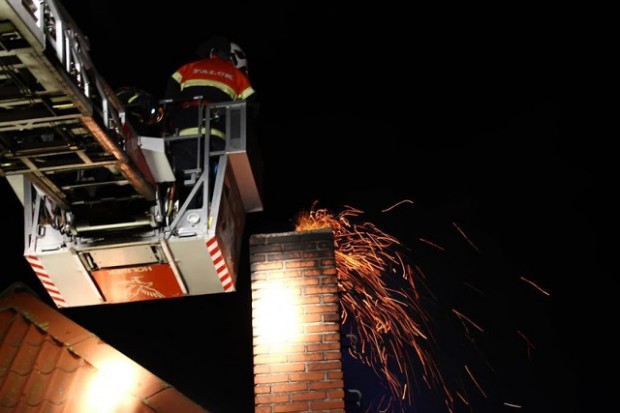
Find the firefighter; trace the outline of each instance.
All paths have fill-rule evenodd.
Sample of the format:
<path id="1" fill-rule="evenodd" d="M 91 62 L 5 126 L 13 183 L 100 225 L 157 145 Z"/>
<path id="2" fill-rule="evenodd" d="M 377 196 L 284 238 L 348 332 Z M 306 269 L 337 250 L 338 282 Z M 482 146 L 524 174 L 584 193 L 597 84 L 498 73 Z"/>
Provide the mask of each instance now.
<path id="1" fill-rule="evenodd" d="M 251 103 L 255 100 L 255 92 L 244 69 L 248 67 L 243 50 L 223 36 L 214 36 L 199 46 L 196 53 L 200 59 L 186 64 L 173 73 L 168 82 L 165 94 L 167 100 L 172 101 L 167 112 L 169 119 L 169 129 L 176 135 L 192 135 L 198 133 L 198 110 L 200 103 L 214 103 L 241 100 L 245 100 Z M 211 139 L 211 150 L 222 150 L 224 146 L 224 133 L 221 126 L 217 124 L 217 119 L 211 119 L 211 137 L 216 139 Z"/>
<path id="2" fill-rule="evenodd" d="M 163 131 L 161 122 L 164 116 L 164 111 L 162 106 L 156 98 L 151 93 L 139 88 L 126 86 L 118 89 L 115 92 L 117 96 L 124 106 L 126 111 L 126 122 L 130 124 L 139 135 L 144 136 L 161 136 Z"/>
<path id="3" fill-rule="evenodd" d="M 199 109 L 205 104 L 245 100 L 250 106 L 256 102 L 256 94 L 243 67 L 247 69 L 247 60 L 241 48 L 230 42 L 225 36 L 213 36 L 199 46 L 196 52 L 199 59 L 183 65 L 172 74 L 166 86 L 165 97 L 168 104 L 166 110 L 167 128 L 172 135 L 189 136 L 197 136 L 204 125 L 200 125 Z M 188 174 L 194 173 L 198 167 L 198 147 L 196 139 L 187 139 L 173 144 L 171 151 L 173 158 L 173 167 L 178 177 L 186 182 L 193 182 L 193 179 L 187 180 Z M 211 152 L 225 150 L 224 118 L 220 116 L 210 118 L 209 147 Z M 212 192 L 218 164 L 216 158 L 211 158 L 211 168 L 210 192 Z"/>

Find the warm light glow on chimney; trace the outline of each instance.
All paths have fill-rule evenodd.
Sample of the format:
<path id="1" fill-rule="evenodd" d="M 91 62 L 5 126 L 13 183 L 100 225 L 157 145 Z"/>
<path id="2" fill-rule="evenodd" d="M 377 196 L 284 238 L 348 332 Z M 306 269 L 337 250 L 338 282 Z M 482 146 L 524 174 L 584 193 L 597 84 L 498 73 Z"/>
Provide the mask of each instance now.
<path id="1" fill-rule="evenodd" d="M 280 346 L 294 342 L 298 339 L 301 332 L 300 320 L 299 291 L 295 288 L 288 287 L 280 281 L 272 281 L 260 289 L 260 298 L 255 301 L 254 306 L 254 314 L 257 337 L 259 343 L 271 346 L 276 348 Z"/>

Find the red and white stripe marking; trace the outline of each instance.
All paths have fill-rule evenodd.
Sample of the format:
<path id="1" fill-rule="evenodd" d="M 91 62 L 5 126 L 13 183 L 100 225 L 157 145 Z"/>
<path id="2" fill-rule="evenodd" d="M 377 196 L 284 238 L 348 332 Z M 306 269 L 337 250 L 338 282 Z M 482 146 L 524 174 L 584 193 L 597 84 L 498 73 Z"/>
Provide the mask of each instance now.
<path id="1" fill-rule="evenodd" d="M 216 239 L 216 237 L 212 237 L 211 239 L 207 240 L 206 245 L 213 262 L 219 279 L 223 287 L 225 292 L 234 292 L 235 290 L 231 274 L 229 273 L 228 268 L 225 261 Z"/>
<path id="2" fill-rule="evenodd" d="M 51 279 L 48 273 L 47 273 L 37 257 L 29 254 L 26 258 L 31 267 L 56 305 L 59 308 L 63 308 L 67 307 L 66 301 L 62 296 L 54 283 Z"/>

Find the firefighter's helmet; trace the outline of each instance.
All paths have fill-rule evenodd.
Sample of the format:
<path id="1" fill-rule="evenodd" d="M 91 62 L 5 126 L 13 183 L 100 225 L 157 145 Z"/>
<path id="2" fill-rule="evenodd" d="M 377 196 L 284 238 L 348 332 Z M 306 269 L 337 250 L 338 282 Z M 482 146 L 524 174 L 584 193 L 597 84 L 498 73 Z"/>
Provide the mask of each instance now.
<path id="1" fill-rule="evenodd" d="M 226 60 L 231 60 L 233 64 L 247 75 L 248 71 L 248 63 L 246 54 L 238 44 L 229 40 L 224 36 L 217 35 L 211 37 L 206 41 L 199 45 L 198 49 L 196 50 L 196 54 L 201 58 L 207 58 L 211 56 L 216 55 Z"/>
<path id="2" fill-rule="evenodd" d="M 156 98 L 150 93 L 137 87 L 121 87 L 116 92 L 116 94 L 126 109 L 126 114 L 128 121 L 136 127 L 140 125 L 154 125 L 161 121 L 163 116 L 163 108 Z"/>
<path id="3" fill-rule="evenodd" d="M 248 73 L 248 68 L 247 57 L 245 53 L 241 47 L 237 43 L 231 42 L 230 45 L 230 58 L 236 67 L 242 71 L 247 75 Z"/>
<path id="4" fill-rule="evenodd" d="M 231 47 L 230 42 L 225 36 L 216 35 L 211 37 L 207 40 L 199 45 L 196 54 L 201 58 L 208 58 L 215 55 L 225 60 L 230 59 L 230 51 Z"/>

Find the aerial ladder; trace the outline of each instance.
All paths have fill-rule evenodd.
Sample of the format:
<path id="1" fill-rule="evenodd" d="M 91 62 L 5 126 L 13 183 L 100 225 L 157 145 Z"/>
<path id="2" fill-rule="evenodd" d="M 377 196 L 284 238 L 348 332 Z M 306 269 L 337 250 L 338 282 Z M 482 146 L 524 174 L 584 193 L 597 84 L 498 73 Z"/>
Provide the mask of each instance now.
<path id="1" fill-rule="evenodd" d="M 58 308 L 235 292 L 246 213 L 262 211 L 259 154 L 250 150 L 246 105 L 244 101 L 201 105 L 197 134 L 190 136 L 140 136 L 127 118 L 125 106 L 95 68 L 90 58 L 88 41 L 59 2 L 52 0 L 0 0 L 0 177 L 5 177 L 24 208 L 24 256 Z M 196 145 L 196 166 L 186 170 L 176 169 L 171 153 L 176 141 L 189 139 Z M 219 152 L 209 151 L 209 123 L 216 115 L 225 122 L 225 149 Z M 211 166 L 216 161 L 217 173 Z"/>

